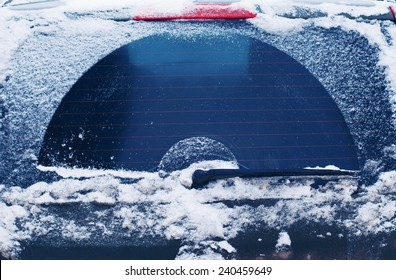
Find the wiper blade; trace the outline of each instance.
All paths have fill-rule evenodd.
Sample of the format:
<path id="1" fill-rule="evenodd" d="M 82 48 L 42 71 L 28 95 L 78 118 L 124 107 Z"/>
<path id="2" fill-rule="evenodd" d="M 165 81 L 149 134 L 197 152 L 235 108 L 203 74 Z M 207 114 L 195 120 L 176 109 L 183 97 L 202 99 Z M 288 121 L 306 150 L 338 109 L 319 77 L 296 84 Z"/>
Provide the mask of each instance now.
<path id="1" fill-rule="evenodd" d="M 217 169 L 203 170 L 199 169 L 195 170 L 192 176 L 192 188 L 201 188 L 207 184 L 211 181 L 221 179 L 225 179 L 238 177 L 243 178 L 266 177 L 283 177 L 306 176 L 316 176 L 320 177 L 325 176 L 356 176 L 358 172 L 356 171 L 343 170 L 321 169 L 300 169 L 292 170 L 294 169 L 284 170 L 260 170 L 238 169 Z"/>
<path id="2" fill-rule="evenodd" d="M 5 6 L 11 2 L 13 1 L 11 0 L 5 0 L 0 3 L 0 7 L 4 7 Z"/>

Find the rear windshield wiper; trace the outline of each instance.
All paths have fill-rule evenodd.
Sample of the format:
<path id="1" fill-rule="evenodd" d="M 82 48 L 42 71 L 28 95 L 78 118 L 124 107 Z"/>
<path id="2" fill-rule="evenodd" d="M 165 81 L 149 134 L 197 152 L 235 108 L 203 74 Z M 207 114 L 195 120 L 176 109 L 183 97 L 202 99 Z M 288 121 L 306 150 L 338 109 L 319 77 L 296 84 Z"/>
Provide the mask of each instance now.
<path id="1" fill-rule="evenodd" d="M 292 170 L 294 169 L 284 170 L 261 170 L 239 169 L 216 169 L 204 170 L 198 169 L 193 172 L 192 178 L 192 188 L 202 188 L 211 181 L 221 179 L 225 179 L 238 177 L 243 178 L 266 177 L 282 177 L 305 176 L 316 176 L 320 177 L 325 176 L 356 176 L 358 172 L 356 171 L 343 170 L 321 169 L 300 169 Z"/>

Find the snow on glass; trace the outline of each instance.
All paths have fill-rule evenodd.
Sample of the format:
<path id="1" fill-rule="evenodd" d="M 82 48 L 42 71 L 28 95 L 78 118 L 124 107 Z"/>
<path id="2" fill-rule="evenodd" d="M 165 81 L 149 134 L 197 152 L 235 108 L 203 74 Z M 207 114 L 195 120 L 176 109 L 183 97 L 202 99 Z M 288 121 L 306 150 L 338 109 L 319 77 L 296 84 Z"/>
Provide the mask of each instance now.
<path id="1" fill-rule="evenodd" d="M 353 179 L 345 179 L 325 185 L 318 189 L 312 189 L 313 179 L 286 180 L 270 179 L 232 179 L 210 183 L 207 189 L 199 190 L 186 188 L 190 181 L 192 172 L 198 168 L 236 168 L 232 163 L 217 161 L 197 163 L 184 170 L 175 171 L 165 178 L 159 173 L 108 170 L 38 167 L 41 172 L 56 172 L 60 179 L 50 183 L 40 180 L 26 186 L 10 185 L 5 179 L 6 162 L 13 160 L 23 169 L 36 163 L 39 142 L 53 113 L 61 99 L 80 76 L 100 59 L 122 45 L 159 32 L 172 32 L 165 25 L 116 21 L 112 19 L 127 17 L 137 11 L 153 7 L 158 12 L 180 11 L 190 1 L 184 0 L 173 1 L 171 6 L 166 1 L 128 0 L 115 1 L 69 0 L 51 10 L 20 11 L 0 7 L 0 138 L 10 144 L 1 149 L 2 166 L 0 178 L 0 254 L 7 258 L 18 258 L 21 242 L 44 237 L 97 244 L 113 240 L 129 238 L 130 242 L 138 242 L 141 236 L 167 240 L 179 239 L 198 243 L 207 240 L 222 240 L 215 245 L 230 253 L 235 250 L 226 240 L 234 238 L 247 226 L 258 222 L 279 230 L 278 250 L 293 243 L 285 229 L 300 221 L 319 221 L 345 228 L 357 236 L 396 230 L 396 170 L 381 171 L 381 163 L 369 161 L 365 166 L 377 172 L 377 180 L 363 187 L 362 195 L 357 198 L 350 197 L 359 183 Z M 326 13 L 332 18 L 292 19 L 279 16 L 279 11 L 290 10 L 290 1 L 272 1 L 250 0 L 233 4 L 251 9 L 258 4 L 264 12 L 248 22 L 265 33 L 282 36 L 291 36 L 309 28 L 340 29 L 346 32 L 353 32 L 364 38 L 377 50 L 378 66 L 383 67 L 394 119 L 396 110 L 396 24 L 376 21 L 367 22 L 339 16 L 344 11 L 354 15 L 361 13 L 369 15 L 385 12 L 386 6 L 362 5 L 358 7 L 347 7 L 329 3 L 315 5 L 315 9 Z M 245 205 L 227 207 L 222 200 L 267 199 L 281 199 L 272 206 L 255 208 Z M 65 216 L 48 210 L 53 205 L 81 205 L 78 215 Z M 396 149 L 393 145 L 384 148 L 384 153 L 396 159 Z M 195 258 L 192 253 L 182 247 L 178 258 Z M 223 258 L 208 248 L 206 258 Z M 191 26 L 189 31 L 193 34 L 200 28 Z M 18 91 L 5 90 L 19 84 Z M 91 205 L 102 205 L 106 207 L 91 209 Z"/>

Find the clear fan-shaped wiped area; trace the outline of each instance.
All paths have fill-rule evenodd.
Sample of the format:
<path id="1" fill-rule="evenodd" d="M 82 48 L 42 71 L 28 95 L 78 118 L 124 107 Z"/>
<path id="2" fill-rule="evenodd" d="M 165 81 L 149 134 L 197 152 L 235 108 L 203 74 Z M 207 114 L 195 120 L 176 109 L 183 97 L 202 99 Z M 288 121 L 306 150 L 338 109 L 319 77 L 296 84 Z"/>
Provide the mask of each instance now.
<path id="1" fill-rule="evenodd" d="M 285 53 L 259 40 L 234 33 L 226 33 L 220 36 L 200 34 L 186 37 L 165 34 L 148 37 L 135 41 L 116 50 L 97 63 L 82 76 L 63 99 L 48 127 L 40 154 L 40 164 L 48 166 L 58 165 L 151 171 L 157 170 L 162 160 L 161 168 L 168 171 L 185 168 L 194 162 L 202 160 L 236 160 L 241 166 L 251 169 L 293 169 L 314 166 L 336 165 L 341 168 L 357 170 L 358 162 L 354 143 L 343 117 L 336 104 L 318 80 L 308 72 L 306 68 Z M 183 149 L 189 142 L 200 147 Z M 165 154 L 167 161 L 162 161 Z"/>

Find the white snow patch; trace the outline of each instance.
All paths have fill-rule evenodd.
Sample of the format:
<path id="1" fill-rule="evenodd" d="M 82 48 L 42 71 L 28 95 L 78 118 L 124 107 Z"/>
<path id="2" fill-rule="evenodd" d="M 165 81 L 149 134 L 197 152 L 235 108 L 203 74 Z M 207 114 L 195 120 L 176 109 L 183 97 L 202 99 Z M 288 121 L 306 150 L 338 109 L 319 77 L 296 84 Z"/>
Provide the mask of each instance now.
<path id="1" fill-rule="evenodd" d="M 259 14 L 254 18 L 248 21 L 265 31 L 269 33 L 277 34 L 281 33 L 294 32 L 298 32 L 302 30 L 308 23 L 305 19 L 292 19 L 279 16 L 273 14 L 269 14 L 265 13 L 266 14 Z"/>
<path id="2" fill-rule="evenodd" d="M 28 216 L 28 211 L 23 207 L 18 205 L 14 205 L 8 206 L 2 202 L 0 202 L 0 253 L 6 258 L 12 258 L 16 257 L 19 250 L 20 241 L 29 237 L 20 232 L 16 224 L 17 220 L 24 218 Z"/>
<path id="3" fill-rule="evenodd" d="M 276 251 L 278 252 L 286 250 L 289 248 L 290 248 L 292 242 L 291 241 L 290 237 L 286 231 L 283 231 L 279 233 L 279 236 L 277 242 L 275 246 Z"/>
<path id="4" fill-rule="evenodd" d="M 14 17 L 13 13 L 4 9 L 0 9 L 0 75 L 0 84 L 6 77 L 12 73 L 12 69 L 10 63 L 11 58 L 17 49 L 23 42 L 31 33 L 30 29 L 31 23 L 26 19 L 18 17 Z"/>
<path id="5" fill-rule="evenodd" d="M 305 169 L 320 170 L 339 170 L 337 171 L 342 170 L 338 167 L 333 165 L 328 165 L 324 167 L 317 166 L 315 167 L 305 167 Z"/>
<path id="6" fill-rule="evenodd" d="M 64 221 L 64 223 L 61 228 L 62 232 L 61 233 L 63 238 L 67 239 L 78 240 L 76 241 L 89 239 L 91 235 L 88 228 L 84 226 L 76 225 L 74 221 Z"/>
<path id="7" fill-rule="evenodd" d="M 154 177 L 158 176 L 154 173 L 123 170 L 113 170 L 95 169 L 93 168 L 89 169 L 85 168 L 80 168 L 74 167 L 76 168 L 64 167 L 48 167 L 40 165 L 36 167 L 41 171 L 48 172 L 54 172 L 60 176 L 64 178 L 88 178 L 93 177 L 110 175 L 115 177 L 126 178 L 140 178 L 147 177 L 145 178 L 152 176 Z"/>
<path id="8" fill-rule="evenodd" d="M 229 253 L 237 252 L 235 251 L 237 250 L 226 241 L 220 241 L 219 243 L 218 241 L 218 246 L 222 249 L 226 250 Z"/>

